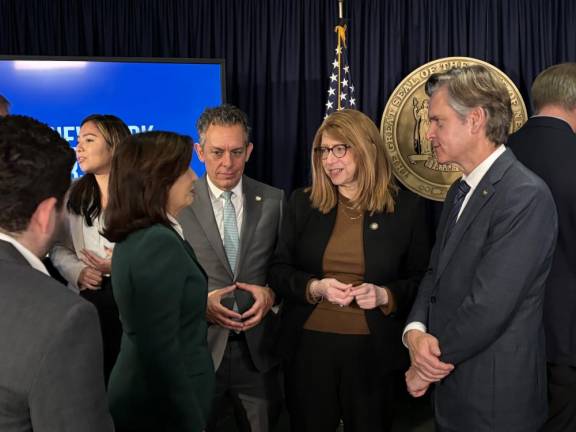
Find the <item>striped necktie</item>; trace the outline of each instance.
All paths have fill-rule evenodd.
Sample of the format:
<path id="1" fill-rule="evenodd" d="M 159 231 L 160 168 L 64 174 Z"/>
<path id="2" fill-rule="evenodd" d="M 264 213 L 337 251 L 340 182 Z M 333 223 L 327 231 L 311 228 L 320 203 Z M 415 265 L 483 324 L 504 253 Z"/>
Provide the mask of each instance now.
<path id="1" fill-rule="evenodd" d="M 225 191 L 220 195 L 224 199 L 223 214 L 223 241 L 225 250 L 231 269 L 235 274 L 238 253 L 239 241 L 236 212 L 233 204 L 231 200 L 232 195 L 232 191 Z"/>

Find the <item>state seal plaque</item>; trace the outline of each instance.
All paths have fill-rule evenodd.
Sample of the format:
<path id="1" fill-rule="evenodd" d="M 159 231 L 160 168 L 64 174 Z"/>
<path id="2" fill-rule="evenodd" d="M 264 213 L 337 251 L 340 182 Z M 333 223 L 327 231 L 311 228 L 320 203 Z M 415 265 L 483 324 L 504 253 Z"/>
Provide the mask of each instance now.
<path id="1" fill-rule="evenodd" d="M 392 93 L 386 105 L 381 122 L 381 133 L 397 179 L 410 190 L 426 198 L 438 201 L 443 201 L 451 184 L 461 176 L 459 168 L 453 164 L 440 164 L 436 159 L 431 143 L 426 137 L 429 125 L 428 114 L 428 97 L 425 92 L 425 84 L 430 75 L 457 67 L 476 65 L 483 65 L 500 77 L 507 87 L 511 100 L 513 114 L 509 132 L 514 132 L 522 126 L 528 117 L 525 105 L 520 93 L 508 76 L 491 64 L 474 58 L 462 57 L 449 57 L 432 61 L 418 68 L 402 80 Z"/>

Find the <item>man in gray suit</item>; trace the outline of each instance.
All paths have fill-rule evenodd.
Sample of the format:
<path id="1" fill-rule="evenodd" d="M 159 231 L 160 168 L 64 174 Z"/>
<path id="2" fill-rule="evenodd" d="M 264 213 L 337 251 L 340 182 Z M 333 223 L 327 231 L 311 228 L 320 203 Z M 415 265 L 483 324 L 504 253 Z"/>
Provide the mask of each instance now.
<path id="1" fill-rule="evenodd" d="M 59 431 L 104 432 L 113 430 L 105 395 L 102 361 L 102 349 L 97 314 L 94 307 L 60 284 L 50 278 L 40 258 L 45 255 L 61 222 L 63 198 L 70 183 L 70 174 L 74 161 L 74 154 L 65 140 L 47 126 L 27 117 L 19 116 L 8 116 L 0 120 L 0 367 L 0 430 L 4 432 L 36 431 Z"/>
<path id="2" fill-rule="evenodd" d="M 546 419 L 546 365 L 543 320 L 544 285 L 551 266 L 557 230 L 557 217 L 551 193 L 542 180 L 517 161 L 512 152 L 504 147 L 512 114 L 508 93 L 502 81 L 482 66 L 473 66 L 432 75 L 425 86 L 430 99 L 430 127 L 428 135 L 440 164 L 455 163 L 463 170 L 463 177 L 449 189 L 441 217 L 428 271 L 420 286 L 404 335 L 412 360 L 412 367 L 407 373 L 408 389 L 415 396 L 420 396 L 434 382 L 434 410 L 438 431 L 504 432 L 537 431 Z"/>
<path id="3" fill-rule="evenodd" d="M 276 313 L 271 309 L 275 301 L 275 294 L 266 284 L 268 265 L 275 248 L 284 204 L 284 195 L 282 191 L 256 181 L 243 175 L 245 165 L 254 147 L 249 141 L 249 130 L 246 115 L 231 104 L 205 110 L 197 124 L 200 141 L 196 146 L 197 155 L 206 165 L 206 175 L 197 181 L 195 202 L 182 212 L 179 219 L 185 235 L 209 277 L 209 292 L 207 304 L 208 338 L 216 371 L 216 394 L 212 417 L 206 430 L 213 431 L 221 429 L 227 408 L 234 407 L 236 424 L 241 431 L 266 432 L 271 430 L 279 415 L 282 399 L 278 359 L 273 354 L 277 323 Z"/>

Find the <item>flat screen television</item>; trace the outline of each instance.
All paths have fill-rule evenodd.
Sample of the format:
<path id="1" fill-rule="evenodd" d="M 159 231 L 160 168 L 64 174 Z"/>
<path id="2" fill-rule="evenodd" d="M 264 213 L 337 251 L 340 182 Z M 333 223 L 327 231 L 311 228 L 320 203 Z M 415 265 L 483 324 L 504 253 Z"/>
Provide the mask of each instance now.
<path id="1" fill-rule="evenodd" d="M 219 59 L 113 58 L 41 57 L 0 56 L 0 93 L 11 102 L 11 113 L 28 115 L 46 123 L 56 130 L 74 147 L 82 119 L 91 114 L 113 114 L 124 120 L 133 133 L 154 130 L 168 130 L 192 136 L 196 143 L 198 138 L 195 128 L 196 121 L 204 108 L 219 105 L 225 101 L 225 82 L 224 61 Z M 195 154 L 191 166 L 200 175 L 205 171 Z M 75 178 L 82 173 L 76 164 L 72 174 Z"/>

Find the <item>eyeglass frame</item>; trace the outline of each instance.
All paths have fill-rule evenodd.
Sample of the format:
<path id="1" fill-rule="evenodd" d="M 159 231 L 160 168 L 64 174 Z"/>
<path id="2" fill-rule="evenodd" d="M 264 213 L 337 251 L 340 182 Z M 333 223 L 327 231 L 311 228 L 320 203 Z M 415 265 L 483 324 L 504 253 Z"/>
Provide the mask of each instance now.
<path id="1" fill-rule="evenodd" d="M 349 144 L 337 144 L 330 147 L 324 146 L 320 146 L 313 149 L 314 153 L 320 156 L 321 160 L 327 160 L 329 155 L 331 152 L 333 156 L 339 159 L 345 157 L 349 149 L 353 147 Z M 343 148 L 344 150 L 342 154 L 339 157 L 334 150 L 337 148 Z"/>

